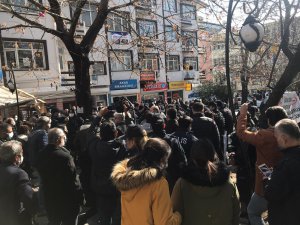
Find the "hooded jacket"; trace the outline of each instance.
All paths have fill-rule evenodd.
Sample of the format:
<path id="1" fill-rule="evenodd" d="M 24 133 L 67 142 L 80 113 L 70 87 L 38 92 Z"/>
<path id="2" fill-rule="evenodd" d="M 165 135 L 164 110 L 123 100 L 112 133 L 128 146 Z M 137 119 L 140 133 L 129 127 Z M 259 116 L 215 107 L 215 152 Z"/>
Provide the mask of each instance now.
<path id="1" fill-rule="evenodd" d="M 208 177 L 207 170 L 201 169 L 193 164 L 191 163 L 184 172 L 182 177 L 177 182 L 172 193 L 172 199 L 174 210 L 178 211 L 182 216 L 182 225 L 239 225 L 239 217 L 240 209 L 238 192 L 236 186 L 229 181 L 229 173 L 224 164 L 219 163 L 217 173 L 210 178 Z"/>
<path id="2" fill-rule="evenodd" d="M 162 175 L 162 172 L 156 168 L 146 168 L 139 170 L 133 170 L 129 167 L 127 167 L 128 159 L 127 159 L 115 165 L 111 176 L 114 183 L 121 192 L 121 197 L 122 225 L 179 225 L 181 222 L 181 215 L 177 212 L 173 213 L 169 192 L 168 184 L 166 180 Z"/>

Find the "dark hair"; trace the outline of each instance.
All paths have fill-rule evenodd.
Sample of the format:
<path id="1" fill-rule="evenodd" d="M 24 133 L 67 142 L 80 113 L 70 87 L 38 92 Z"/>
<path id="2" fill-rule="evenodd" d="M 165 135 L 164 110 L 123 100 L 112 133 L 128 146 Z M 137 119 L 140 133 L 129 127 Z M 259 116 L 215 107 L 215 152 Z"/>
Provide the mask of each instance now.
<path id="1" fill-rule="evenodd" d="M 125 133 L 125 138 L 128 140 L 133 140 L 135 144 L 139 151 L 141 151 L 144 145 L 148 139 L 147 134 L 147 133 L 141 125 L 129 125 Z"/>
<path id="2" fill-rule="evenodd" d="M 195 102 L 192 107 L 192 110 L 196 112 L 202 112 L 204 108 L 204 105 L 200 102 Z"/>
<path id="3" fill-rule="evenodd" d="M 139 170 L 144 168 L 151 167 L 156 168 L 162 171 L 166 168 L 167 164 L 167 160 L 171 152 L 171 149 L 167 142 L 159 138 L 150 138 L 146 143 L 142 151 L 134 157 L 129 160 L 127 164 L 130 167 L 135 170 Z"/>
<path id="4" fill-rule="evenodd" d="M 178 121 L 179 127 L 186 130 L 191 126 L 192 122 L 193 121 L 191 117 L 185 115 L 181 117 L 178 119 Z"/>
<path id="5" fill-rule="evenodd" d="M 216 163 L 220 161 L 219 160 L 214 147 L 210 140 L 203 138 L 204 139 L 200 139 L 193 144 L 191 149 L 190 158 L 196 165 L 197 166 L 203 169 L 207 170 L 208 177 L 211 178 L 213 174 L 215 174 L 216 173 L 218 168 Z"/>
<path id="6" fill-rule="evenodd" d="M 100 126 L 100 134 L 101 140 L 105 141 L 109 141 L 115 139 L 116 135 L 115 137 L 117 129 L 115 123 L 111 121 L 107 121 L 103 122 Z"/>
<path id="7" fill-rule="evenodd" d="M 165 128 L 165 124 L 163 119 L 159 118 L 157 119 L 152 121 L 151 124 L 154 134 L 155 133 L 163 131 Z"/>
<path id="8" fill-rule="evenodd" d="M 218 109 L 217 104 L 214 102 L 209 102 L 208 105 L 208 107 L 212 107 L 213 109 L 213 111 L 217 109 Z"/>
<path id="9" fill-rule="evenodd" d="M 174 108 L 171 108 L 167 109 L 167 116 L 171 119 L 175 120 L 177 117 L 177 110 Z"/>
<path id="10" fill-rule="evenodd" d="M 27 135 L 29 134 L 30 130 L 29 126 L 25 125 L 21 125 L 19 129 L 19 130 L 18 134 L 22 134 Z"/>
<path id="11" fill-rule="evenodd" d="M 300 130 L 298 124 L 294 121 L 290 119 L 282 119 L 284 120 L 280 120 L 275 126 L 275 129 L 278 129 L 280 132 L 285 134 L 291 138 L 295 140 L 300 140 Z"/>
<path id="12" fill-rule="evenodd" d="M 275 126 L 276 123 L 282 119 L 288 118 L 288 116 L 286 112 L 283 107 L 277 106 L 272 106 L 274 107 L 269 107 L 265 112 L 266 118 L 268 119 L 269 123 L 271 126 Z"/>

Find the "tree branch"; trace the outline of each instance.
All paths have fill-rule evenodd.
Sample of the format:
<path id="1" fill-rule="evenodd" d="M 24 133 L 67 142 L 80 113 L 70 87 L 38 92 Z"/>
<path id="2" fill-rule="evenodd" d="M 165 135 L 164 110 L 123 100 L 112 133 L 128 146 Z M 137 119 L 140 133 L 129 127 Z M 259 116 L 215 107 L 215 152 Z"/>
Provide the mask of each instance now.
<path id="1" fill-rule="evenodd" d="M 139 1 L 140 0 L 134 0 L 132 1 L 131 1 L 127 3 L 119 5 L 112 7 L 109 8 L 108 11 L 109 12 L 122 8 L 133 5 L 135 3 Z"/>
<path id="2" fill-rule="evenodd" d="M 72 36 L 74 35 L 78 21 L 82 11 L 82 9 L 86 3 L 88 1 L 86 0 L 81 0 L 76 4 L 76 8 L 72 18 L 70 27 L 69 31 L 69 35 Z"/>
<path id="3" fill-rule="evenodd" d="M 50 11 L 58 15 L 62 15 L 61 14 L 61 8 L 59 2 L 56 0 L 48 0 L 48 1 L 50 5 Z M 65 34 L 66 32 L 66 31 L 63 20 L 62 19 L 60 16 L 59 17 L 57 16 L 52 15 L 52 16 L 54 19 L 56 23 L 57 29 L 59 31 Z"/>
<path id="4" fill-rule="evenodd" d="M 46 32 L 54 35 L 58 37 L 61 37 L 63 33 L 50 28 L 48 28 L 38 23 L 23 16 L 16 12 L 11 8 L 7 7 L 7 6 L 0 3 L 0 7 L 6 12 L 11 14 L 16 17 L 25 22 L 36 27 L 37 28 L 42 30 Z"/>
<path id="5" fill-rule="evenodd" d="M 293 56 L 293 54 L 289 48 L 289 46 L 290 32 L 289 27 L 292 21 L 291 18 L 291 6 L 288 0 L 284 0 L 285 7 L 286 9 L 284 22 L 283 27 L 282 39 L 282 43 L 281 45 L 283 53 L 286 55 L 289 60 L 291 60 Z M 282 11 L 281 5 L 280 8 L 280 17 L 282 22 L 282 14 L 281 9 Z"/>

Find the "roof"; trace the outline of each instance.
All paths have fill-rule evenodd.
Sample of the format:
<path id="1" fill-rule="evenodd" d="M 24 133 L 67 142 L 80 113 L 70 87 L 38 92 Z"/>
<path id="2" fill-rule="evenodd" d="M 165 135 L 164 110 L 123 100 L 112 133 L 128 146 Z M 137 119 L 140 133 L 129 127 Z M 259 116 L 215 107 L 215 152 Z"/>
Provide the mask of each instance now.
<path id="1" fill-rule="evenodd" d="M 9 90 L 9 89 L 3 86 L 0 86 L 0 107 L 12 104 L 16 104 L 17 102 L 15 93 L 12 94 Z M 20 89 L 17 89 L 18 93 L 19 100 L 19 104 L 25 104 L 32 101 L 36 101 L 41 103 L 45 103 L 45 102 L 26 92 Z"/>

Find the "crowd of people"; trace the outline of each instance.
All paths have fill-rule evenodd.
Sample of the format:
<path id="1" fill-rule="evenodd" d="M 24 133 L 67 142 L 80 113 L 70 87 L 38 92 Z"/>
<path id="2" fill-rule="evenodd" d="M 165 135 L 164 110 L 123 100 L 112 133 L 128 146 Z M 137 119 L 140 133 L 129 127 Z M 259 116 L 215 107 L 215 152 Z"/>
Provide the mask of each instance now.
<path id="1" fill-rule="evenodd" d="M 236 124 L 231 113 L 223 101 L 203 102 L 199 100 L 190 102 L 174 101 L 171 105 L 159 102 L 133 104 L 124 98 L 117 106 L 102 107 L 94 110 L 92 118 L 86 119 L 73 109 L 62 111 L 56 110 L 40 115 L 34 115 L 26 121 L 16 121 L 12 118 L 5 119 L 0 124 L 0 225 L 28 225 L 37 224 L 37 217 L 42 215 L 47 216 L 50 225 L 70 225 L 83 224 L 90 218 L 96 218 L 97 224 L 104 225 L 206 225 L 238 225 L 241 217 L 248 217 L 250 225 L 263 225 L 268 223 L 272 225 L 299 225 L 300 215 L 296 212 L 300 207 L 300 130 L 298 124 L 289 118 L 283 107 L 276 106 L 268 108 L 265 114 L 268 127 L 259 128 L 258 111 L 253 105 L 247 103 L 241 106 Z M 231 173 L 236 173 L 236 180 L 232 179 Z M 271 176 L 266 175 L 262 167 L 269 172 Z"/>

